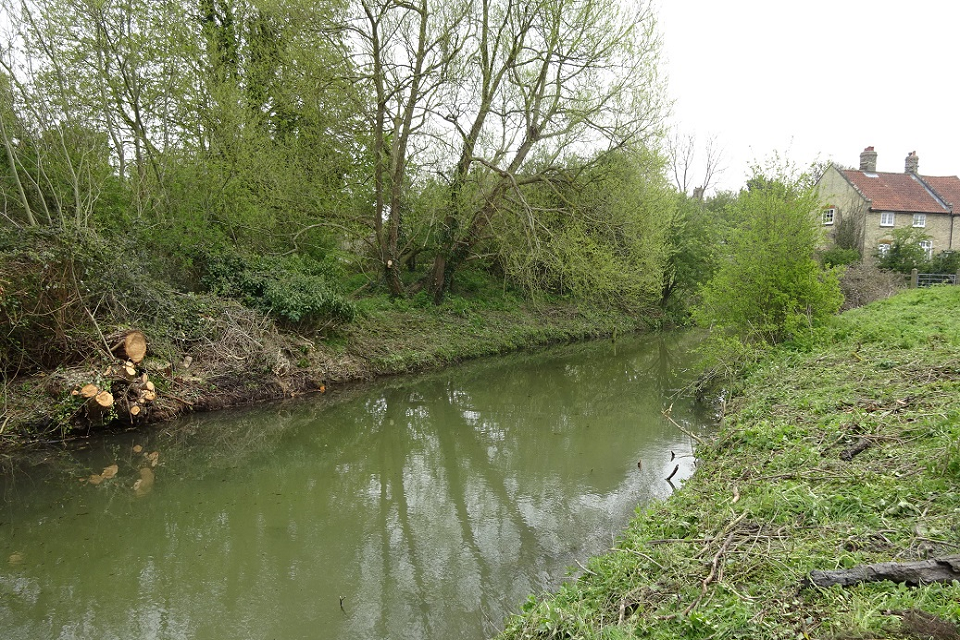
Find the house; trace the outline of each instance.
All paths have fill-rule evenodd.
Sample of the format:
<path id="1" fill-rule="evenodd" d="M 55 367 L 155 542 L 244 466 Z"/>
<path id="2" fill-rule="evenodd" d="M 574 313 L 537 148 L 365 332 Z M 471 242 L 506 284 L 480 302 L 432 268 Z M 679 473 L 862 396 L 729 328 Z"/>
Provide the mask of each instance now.
<path id="1" fill-rule="evenodd" d="M 919 159 L 915 151 L 907 155 L 903 173 L 877 172 L 877 151 L 868 146 L 860 155 L 860 170 L 844 169 L 830 164 L 818 182 L 820 200 L 823 204 L 822 221 L 831 244 L 838 243 L 848 248 L 858 248 L 866 263 L 873 261 L 876 254 L 888 250 L 893 242 L 895 229 L 911 228 L 919 230 L 925 237 L 920 243 L 929 255 L 957 249 L 960 244 L 960 179 L 956 176 L 924 176 L 919 173 Z"/>

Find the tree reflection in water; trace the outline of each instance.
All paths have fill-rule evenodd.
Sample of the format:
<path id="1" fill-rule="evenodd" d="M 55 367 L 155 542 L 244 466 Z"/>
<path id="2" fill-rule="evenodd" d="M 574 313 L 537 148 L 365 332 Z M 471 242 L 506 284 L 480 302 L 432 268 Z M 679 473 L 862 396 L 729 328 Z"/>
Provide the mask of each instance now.
<path id="1" fill-rule="evenodd" d="M 670 451 L 689 454 L 692 443 L 661 417 L 663 406 L 674 404 L 674 415 L 694 430 L 706 416 L 673 392 L 687 382 L 688 338 L 667 336 L 580 345 L 474 363 L 415 378 L 403 378 L 255 410 L 195 417 L 150 433 L 137 433 L 57 456 L 56 462 L 7 473 L 0 532 L 0 637 L 284 638 L 486 638 L 528 594 L 556 586 L 570 566 L 608 548 L 637 505 L 669 494 Z M 134 445 L 160 453 L 150 492 L 138 496 L 133 486 L 142 476 Z M 95 487 L 76 480 L 116 463 L 120 473 Z M 691 458 L 681 458 L 684 478 L 691 470 Z"/>

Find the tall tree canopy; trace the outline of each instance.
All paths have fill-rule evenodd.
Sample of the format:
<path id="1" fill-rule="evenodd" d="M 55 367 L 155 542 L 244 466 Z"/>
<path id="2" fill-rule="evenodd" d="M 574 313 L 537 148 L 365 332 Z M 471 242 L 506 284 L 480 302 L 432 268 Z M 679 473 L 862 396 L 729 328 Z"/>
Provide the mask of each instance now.
<path id="1" fill-rule="evenodd" d="M 406 290 L 398 272 L 405 260 L 419 252 L 405 223 L 410 195 L 427 177 L 440 176 L 447 193 L 429 222 L 433 265 L 421 283 L 440 301 L 452 276 L 488 232 L 492 221 L 501 215 L 523 215 L 524 185 L 556 179 L 566 159 L 598 150 L 642 144 L 658 136 L 666 104 L 658 71 L 660 44 L 650 3 L 597 0 L 557 0 L 529 2 L 510 0 L 432 0 L 398 3 L 387 0 L 361 0 L 348 24 L 354 36 L 354 64 L 373 96 L 366 115 L 372 131 L 373 226 L 378 257 L 391 292 L 398 296 Z"/>
<path id="2" fill-rule="evenodd" d="M 552 291 L 606 291 L 615 273 L 633 273 L 628 286 L 615 285 L 620 301 L 662 287 L 663 233 L 674 214 L 658 150 L 667 103 L 659 71 L 660 41 L 650 0 L 157 0 L 0 0 L 0 8 L 10 16 L 11 37 L 0 53 L 0 189 L 6 218 L 14 224 L 134 231 L 174 254 L 189 242 L 192 256 L 226 247 L 254 253 L 347 250 L 374 264 L 377 277 L 395 297 L 424 289 L 439 303 L 462 265 L 478 258 L 521 285 Z M 519 274 L 524 254 L 546 269 L 538 274 Z M 420 257 L 417 276 L 406 275 Z"/>

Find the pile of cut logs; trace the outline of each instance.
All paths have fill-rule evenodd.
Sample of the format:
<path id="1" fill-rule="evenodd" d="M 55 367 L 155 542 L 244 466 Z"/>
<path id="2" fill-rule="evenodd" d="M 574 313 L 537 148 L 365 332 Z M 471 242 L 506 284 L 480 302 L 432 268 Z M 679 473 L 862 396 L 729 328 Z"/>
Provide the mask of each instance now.
<path id="1" fill-rule="evenodd" d="M 89 383 L 73 390 L 72 394 L 83 399 L 87 419 L 92 423 L 103 422 L 105 417 L 114 409 L 121 418 L 128 416 L 131 421 L 144 416 L 148 405 L 157 399 L 156 388 L 146 372 L 142 372 L 139 368 L 147 352 L 146 336 L 141 331 L 131 330 L 112 336 L 107 343 L 112 345 L 111 354 L 118 359 L 103 372 L 101 386 Z"/>

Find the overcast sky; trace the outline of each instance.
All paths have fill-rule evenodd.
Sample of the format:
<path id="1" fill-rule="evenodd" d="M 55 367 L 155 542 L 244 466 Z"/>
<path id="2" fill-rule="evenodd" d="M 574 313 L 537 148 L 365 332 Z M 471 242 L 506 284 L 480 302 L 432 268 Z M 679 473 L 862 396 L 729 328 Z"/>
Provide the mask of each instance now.
<path id="1" fill-rule="evenodd" d="M 867 146 L 876 147 L 879 171 L 904 171 L 904 159 L 911 150 L 919 155 L 921 175 L 960 175 L 960 3 L 953 0 L 801 0 L 657 0 L 670 93 L 675 101 L 673 122 L 680 130 L 703 141 L 713 135 L 725 154 L 719 188 L 740 189 L 752 162 L 767 159 L 774 151 L 800 165 L 826 159 L 858 168 L 860 152 Z"/>

